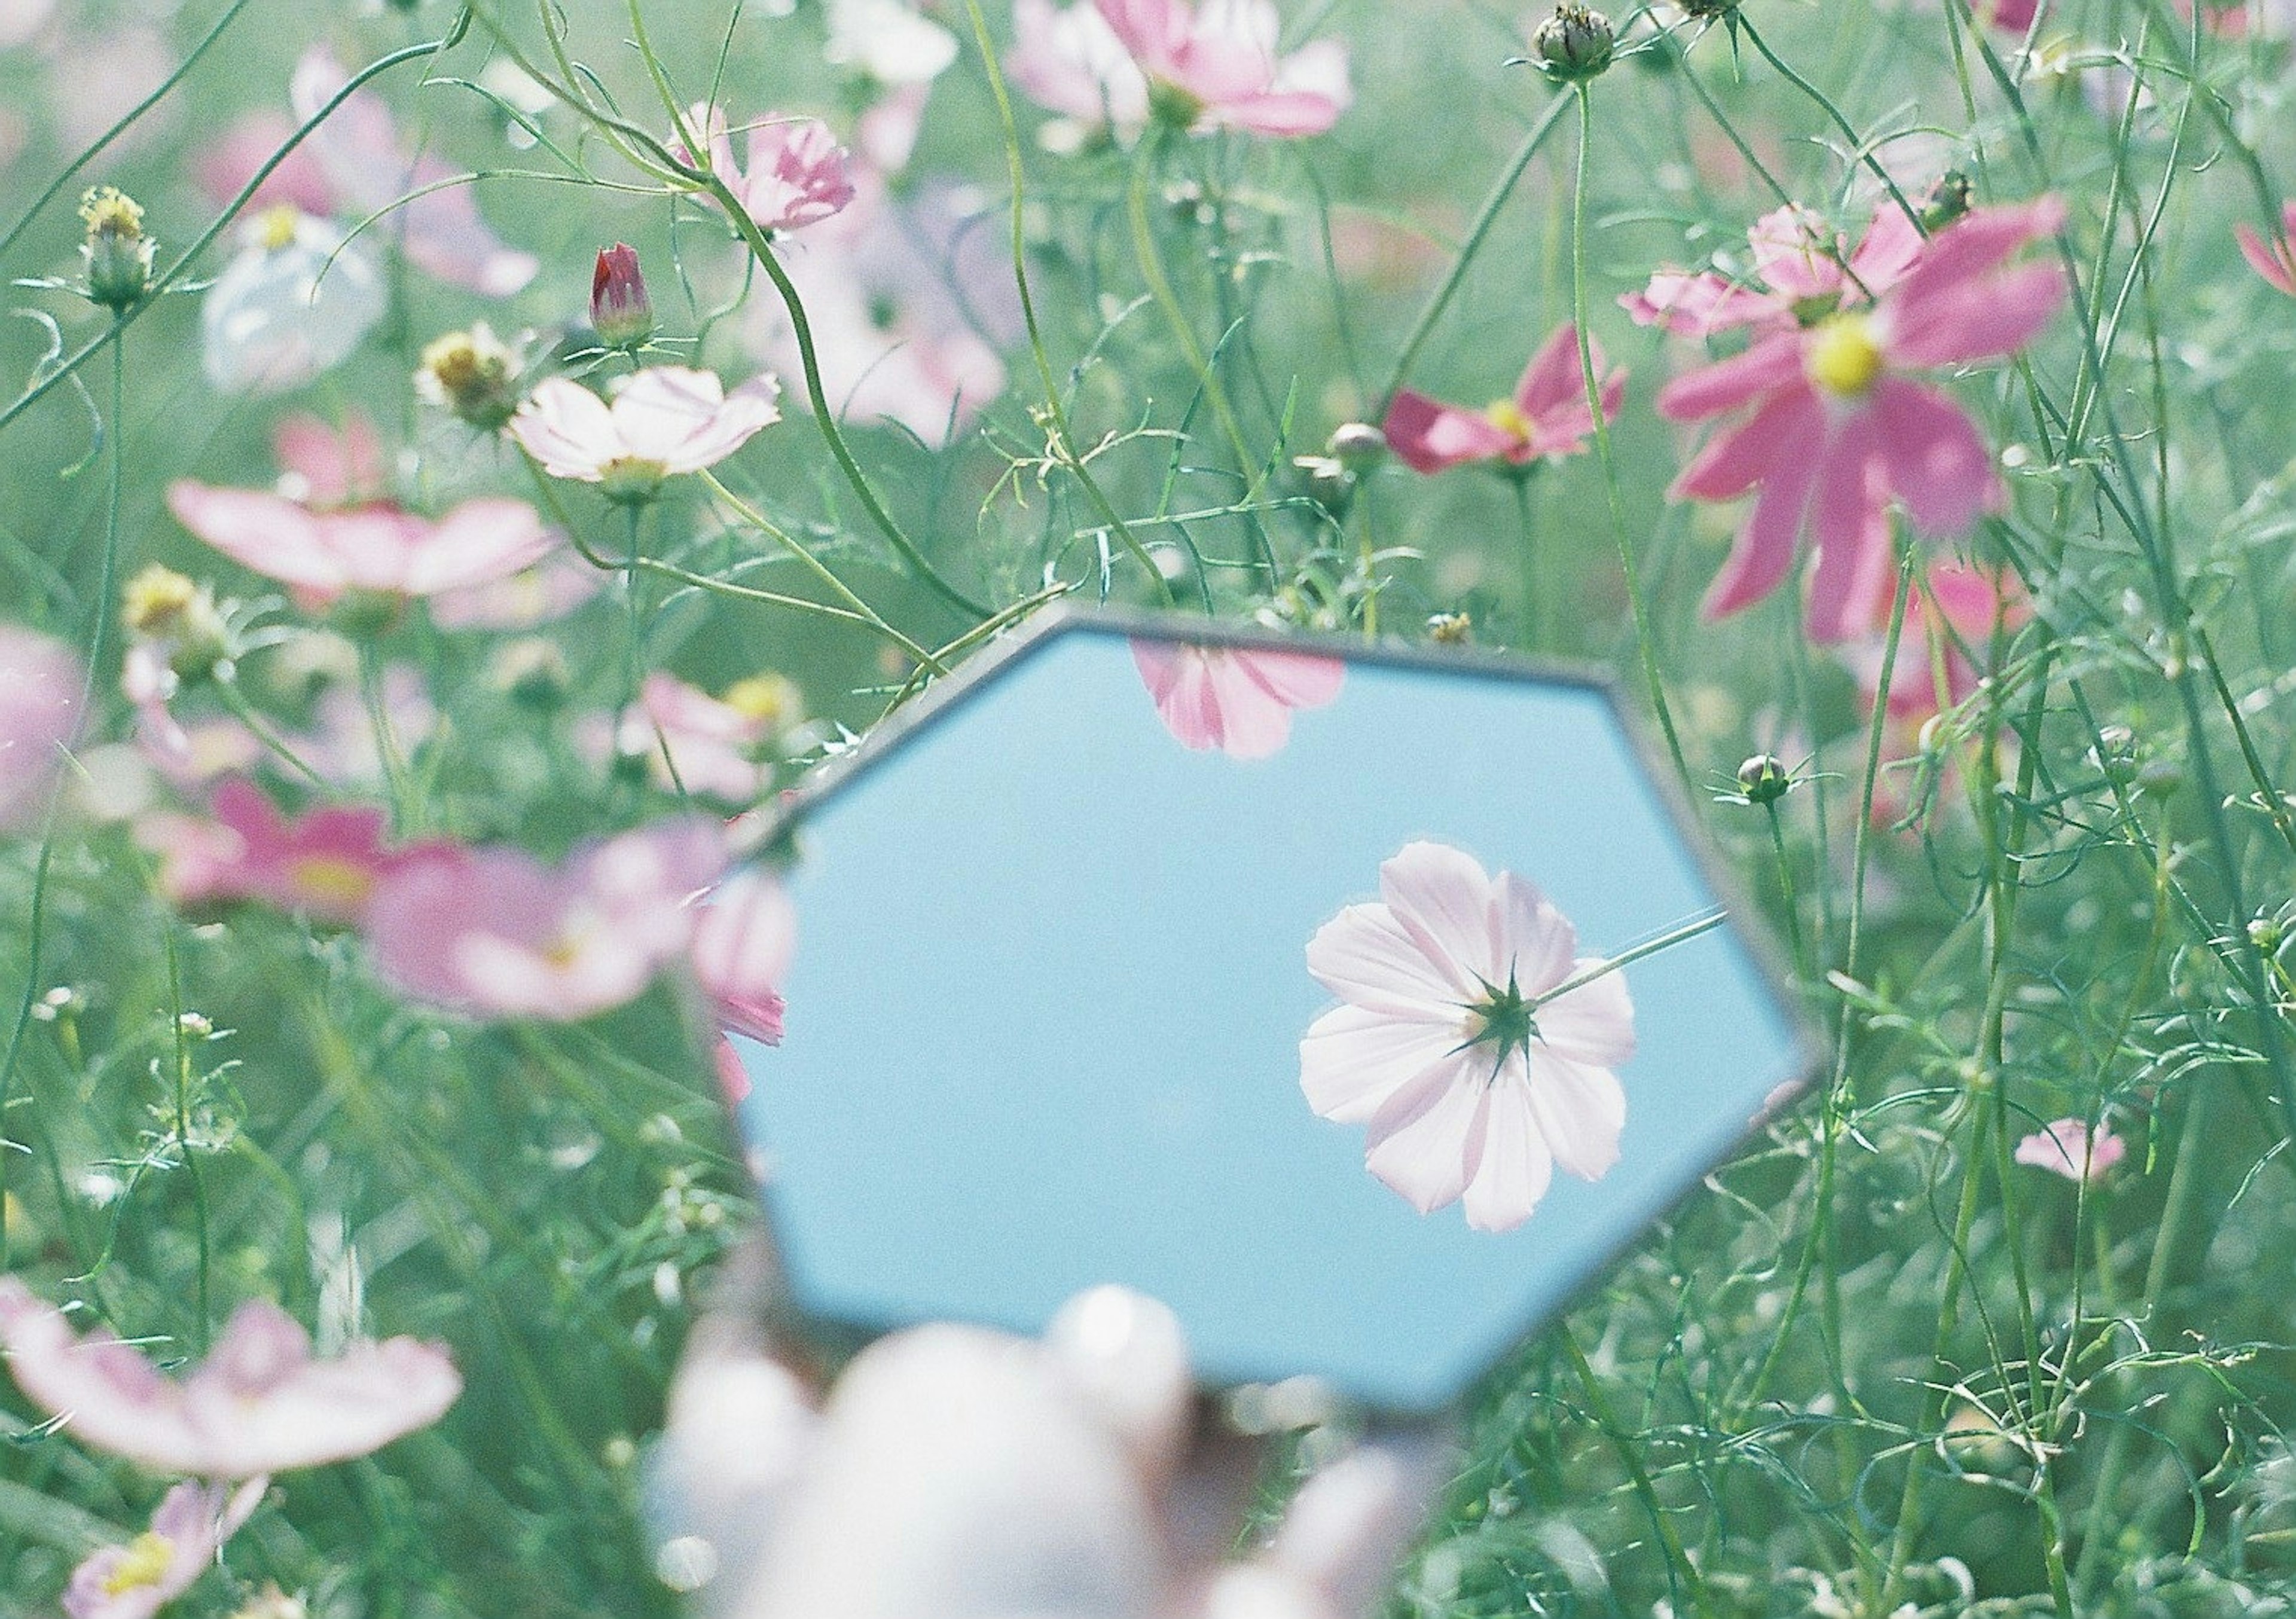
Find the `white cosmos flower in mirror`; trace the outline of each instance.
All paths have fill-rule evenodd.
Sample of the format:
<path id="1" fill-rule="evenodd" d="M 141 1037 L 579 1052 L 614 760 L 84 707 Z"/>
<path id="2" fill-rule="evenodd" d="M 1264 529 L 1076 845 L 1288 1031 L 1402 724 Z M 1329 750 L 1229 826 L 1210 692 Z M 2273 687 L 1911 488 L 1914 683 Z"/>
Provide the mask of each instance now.
<path id="1" fill-rule="evenodd" d="M 204 371 L 211 386 L 225 393 L 278 393 L 306 384 L 346 358 L 388 309 L 388 292 L 375 260 L 362 242 L 348 241 L 345 227 L 282 205 L 258 215 L 245 235 L 243 247 L 208 290 L 201 310 Z"/>

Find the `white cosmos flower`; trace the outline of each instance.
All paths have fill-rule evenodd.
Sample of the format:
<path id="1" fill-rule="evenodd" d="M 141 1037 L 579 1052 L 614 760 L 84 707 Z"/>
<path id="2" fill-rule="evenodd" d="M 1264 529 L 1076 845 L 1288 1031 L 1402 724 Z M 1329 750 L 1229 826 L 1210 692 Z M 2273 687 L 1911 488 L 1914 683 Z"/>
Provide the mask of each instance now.
<path id="1" fill-rule="evenodd" d="M 362 242 L 348 242 L 344 227 L 283 205 L 266 211 L 253 222 L 242 249 L 209 289 L 201 311 L 204 367 L 209 381 L 220 392 L 277 393 L 306 384 L 346 358 L 388 309 L 388 294 L 377 265 Z"/>
<path id="2" fill-rule="evenodd" d="M 1621 973 L 1611 971 L 1546 1001 L 1541 998 L 1599 962 L 1577 957 L 1575 928 L 1533 884 L 1504 870 L 1494 879 L 1464 851 L 1429 840 L 1409 844 L 1380 867 L 1382 902 L 1347 906 L 1318 930 L 1306 950 L 1309 972 L 1345 1002 L 1315 1020 L 1301 1043 L 1301 1089 L 1320 1117 L 1367 1125 L 1366 1168 L 1423 1214 L 1462 1199 L 1469 1225 L 1495 1231 L 1521 1224 L 1546 1194 L 1554 1165 L 1592 1182 L 1618 1162 L 1626 1102 L 1613 1068 L 1634 1052 L 1633 1011 Z"/>

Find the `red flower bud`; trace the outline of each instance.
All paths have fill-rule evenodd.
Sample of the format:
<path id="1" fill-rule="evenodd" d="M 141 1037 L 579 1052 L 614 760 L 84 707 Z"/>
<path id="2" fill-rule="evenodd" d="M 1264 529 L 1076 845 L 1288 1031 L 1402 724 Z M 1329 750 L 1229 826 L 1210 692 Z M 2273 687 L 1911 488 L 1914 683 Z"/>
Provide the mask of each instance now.
<path id="1" fill-rule="evenodd" d="M 635 249 L 619 242 L 598 254 L 593 278 L 590 321 L 602 343 L 611 348 L 632 349 L 643 344 L 655 330 L 655 316 Z"/>

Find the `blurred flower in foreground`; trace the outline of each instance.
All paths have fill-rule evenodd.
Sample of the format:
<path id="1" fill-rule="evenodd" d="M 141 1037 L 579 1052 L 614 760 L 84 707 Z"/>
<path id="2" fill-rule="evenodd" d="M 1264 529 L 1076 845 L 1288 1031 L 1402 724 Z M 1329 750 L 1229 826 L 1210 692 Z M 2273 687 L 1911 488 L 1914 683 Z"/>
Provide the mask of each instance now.
<path id="1" fill-rule="evenodd" d="M 0 835 L 20 830 L 37 819 L 46 801 L 46 793 L 64 763 L 64 751 L 77 736 L 83 679 L 78 655 L 58 640 L 17 626 L 0 624 Z"/>
<path id="2" fill-rule="evenodd" d="M 786 1006 L 781 990 L 795 951 L 795 911 L 777 877 L 763 868 L 750 867 L 734 874 L 710 892 L 699 908 L 690 959 L 697 982 L 708 998 L 720 1032 L 712 1054 L 720 1082 L 731 1100 L 740 1101 L 750 1091 L 747 1073 L 726 1035 L 736 1034 L 773 1046 L 782 1043 Z"/>
<path id="3" fill-rule="evenodd" d="M 960 50 L 955 35 L 901 0 L 830 0 L 827 9 L 828 37 L 824 56 L 831 64 L 849 70 L 865 108 L 856 121 L 856 144 L 864 159 L 879 172 L 892 173 L 905 167 L 912 154 L 933 81 L 956 60 Z"/>
<path id="4" fill-rule="evenodd" d="M 282 204 L 256 216 L 242 235 L 243 247 L 208 290 L 201 307 L 204 371 L 209 381 L 220 392 L 275 393 L 302 386 L 345 359 L 388 309 L 388 295 L 378 268 L 363 243 L 350 241 L 342 227 Z"/>
<path id="5" fill-rule="evenodd" d="M 2296 246 L 2292 246 L 2292 238 L 2296 238 L 2296 201 L 2284 205 L 2283 219 L 2279 231 L 2268 243 L 2253 227 L 2243 222 L 2234 227 L 2241 252 L 2258 274 L 2280 291 L 2296 298 Z"/>
<path id="6" fill-rule="evenodd" d="M 2093 1133 L 2084 1119 L 2068 1116 L 2050 1123 L 2040 1131 L 2019 1141 L 2013 1156 L 2017 1164 L 2046 1170 L 2079 1183 L 2095 1183 L 2125 1157 L 2128 1145 L 2107 1127 L 2100 1127 Z"/>
<path id="7" fill-rule="evenodd" d="M 1526 1221 L 1546 1193 L 1554 1165 L 1589 1182 L 1602 1177 L 1619 1158 L 1626 1098 L 1612 1069 L 1635 1051 L 1632 1010 L 1622 974 L 1613 970 L 1556 996 L 1557 987 L 1601 962 L 1577 956 L 1574 928 L 1533 884 L 1505 871 L 1494 879 L 1462 850 L 1423 840 L 1408 845 L 1380 867 L 1382 902 L 1348 906 L 1321 928 L 1307 947 L 1309 972 L 1346 1003 L 1318 1017 L 1300 1043 L 1302 1091 L 1318 1116 L 1367 1125 L 1367 1168 L 1424 1214 L 1462 1198 L 1470 1226 L 1503 1231 Z"/>
<path id="8" fill-rule="evenodd" d="M 1015 25 L 1023 40 L 1031 37 L 1031 24 L 1043 29 L 1050 50 L 1015 76 L 1026 90 L 1057 110 L 1089 119 L 1102 110 L 1120 124 L 1136 104 L 1178 127 L 1200 132 L 1228 127 L 1277 137 L 1308 136 L 1329 130 L 1352 101 L 1347 54 L 1339 42 L 1320 39 L 1279 59 L 1280 18 L 1271 0 L 1207 0 L 1200 11 L 1183 0 L 1096 0 L 1098 16 L 1146 82 L 1142 89 L 1111 64 L 1110 54 L 1088 22 L 1073 13 L 1062 21 L 1016 12 Z"/>
<path id="9" fill-rule="evenodd" d="M 537 386 L 510 423 L 510 434 L 553 476 L 600 484 L 609 500 L 635 504 L 653 499 L 666 478 L 701 470 L 726 458 L 760 429 L 778 420 L 779 382 L 770 374 L 760 375 L 726 393 L 715 373 L 673 366 L 654 366 L 639 372 L 618 388 L 611 405 L 582 385 L 564 378 L 551 378 Z"/>
<path id="10" fill-rule="evenodd" d="M 1904 210 L 1889 201 L 1879 209 L 1854 250 L 1816 212 L 1791 203 L 1760 217 L 1746 233 L 1753 274 L 1751 279 L 1732 280 L 1710 271 L 1660 270 L 1642 291 L 1622 295 L 1617 301 L 1638 324 L 1657 325 L 1679 337 L 1702 338 L 1734 327 L 1780 328 L 1811 324 L 1841 309 L 1869 303 L 1903 278 L 1922 249 L 1924 239 Z"/>
<path id="11" fill-rule="evenodd" d="M 1518 468 L 1580 452 L 1595 428 L 1581 371 L 1576 326 L 1565 323 L 1550 336 L 1526 366 L 1512 397 L 1499 400 L 1479 412 L 1446 405 L 1407 388 L 1397 391 L 1382 427 L 1387 443 L 1402 461 L 1422 473 L 1433 473 L 1470 462 L 1496 461 Z M 1595 373 L 1601 378 L 1604 420 L 1615 419 L 1623 397 L 1627 374 L 1623 368 L 1605 372 L 1607 362 L 1599 345 L 1588 340 Z"/>
<path id="12" fill-rule="evenodd" d="M 268 1489 L 268 1478 L 258 1476 L 233 1492 L 223 1485 L 184 1483 L 169 1489 L 153 1513 L 149 1529 L 127 1544 L 102 1547 L 75 1569 L 62 1604 L 69 1619 L 149 1619 L 187 1590 L 215 1560 L 221 1548 L 253 1514 Z"/>
<path id="13" fill-rule="evenodd" d="M 382 443 L 371 420 L 355 410 L 346 413 L 340 429 L 308 413 L 286 416 L 275 425 L 272 436 L 274 456 L 282 470 L 275 487 L 282 497 L 308 507 L 335 507 L 377 500 L 386 483 Z"/>
<path id="14" fill-rule="evenodd" d="M 507 248 L 483 222 L 464 177 L 437 158 L 410 156 L 401 143 L 393 117 L 382 98 L 364 88 L 349 96 L 310 136 L 310 145 L 338 200 L 338 212 L 363 217 L 390 211 L 375 228 L 402 248 L 407 260 L 427 274 L 490 298 L 505 298 L 525 288 L 540 268 L 536 256 Z M 299 60 L 291 78 L 290 99 L 298 121 L 311 118 L 348 83 L 348 76 L 324 46 L 316 46 Z"/>
<path id="15" fill-rule="evenodd" d="M 531 506 L 506 498 L 483 497 L 463 502 L 434 522 L 386 503 L 317 511 L 269 491 L 219 488 L 184 479 L 168 486 L 168 507 L 188 531 L 247 568 L 288 585 L 306 610 L 322 610 L 348 592 L 392 598 L 423 597 L 505 577 L 535 564 L 556 542 Z"/>
<path id="16" fill-rule="evenodd" d="M 377 969 L 386 980 L 408 996 L 474 1017 L 578 1020 L 625 1003 L 640 994 L 663 968 L 684 955 L 694 934 L 691 898 L 717 879 L 726 862 L 724 834 L 709 820 L 690 818 L 667 822 L 585 846 L 556 867 L 510 846 L 441 848 L 386 874 L 369 906 L 366 931 Z"/>
<path id="17" fill-rule="evenodd" d="M 748 127 L 747 170 L 737 164 L 726 115 L 721 110 L 705 103 L 691 108 L 687 122 L 704 142 L 706 151 L 699 157 L 681 146 L 676 149 L 682 161 L 710 170 L 723 182 L 759 230 L 768 233 L 798 229 L 824 220 L 850 204 L 856 192 L 847 169 L 848 153 L 821 120 L 768 113 Z"/>
<path id="18" fill-rule="evenodd" d="M 443 1346 L 404 1337 L 354 1344 L 336 1359 L 313 1360 L 309 1337 L 299 1324 L 267 1301 L 250 1301 L 237 1308 L 205 1360 L 180 1378 L 163 1377 L 143 1354 L 104 1329 L 79 1337 L 60 1311 L 37 1298 L 20 1281 L 0 1277 L 0 1335 L 15 1382 L 34 1404 L 62 1420 L 62 1430 L 82 1443 L 160 1471 L 214 1479 L 237 1479 L 360 1457 L 439 1419 L 461 1394 L 461 1379 Z"/>
<path id="19" fill-rule="evenodd" d="M 1836 310 L 1810 326 L 1762 332 L 1744 353 L 1676 378 L 1657 397 L 1661 415 L 1688 422 L 1743 409 L 1744 419 L 1717 434 L 1669 491 L 1675 498 L 1728 501 L 1759 488 L 1755 505 L 1703 607 L 1710 619 L 1737 611 L 1765 597 L 1791 573 L 1805 529 L 1817 553 L 1804 623 L 1813 640 L 1837 641 L 1872 626 L 1887 600 L 1892 571 L 1889 506 L 1894 495 L 1921 533 L 1935 538 L 1961 536 L 2005 498 L 1990 454 L 1970 418 L 1947 396 L 1901 373 L 2015 354 L 2036 337 L 2063 299 L 2065 277 L 2055 265 L 2006 262 L 2023 246 L 2058 229 L 2064 205 L 2046 197 L 2021 206 L 1977 209 L 1923 243 L 1907 273 L 1867 308 Z"/>
<path id="20" fill-rule="evenodd" d="M 604 575 L 569 553 L 553 552 L 530 568 L 504 576 L 441 593 L 430 598 L 430 618 L 439 628 L 451 630 L 525 629 L 562 618 L 595 595 L 603 586 Z"/>
<path id="21" fill-rule="evenodd" d="M 1323 707 L 1338 697 L 1346 668 L 1339 659 L 1308 654 L 1180 645 L 1148 639 L 1131 642 L 1133 658 L 1166 729 L 1190 750 L 1218 749 L 1237 759 L 1264 758 L 1278 752 L 1289 740 L 1293 710 Z"/>
<path id="22" fill-rule="evenodd" d="M 150 817 L 139 829 L 140 838 L 163 855 L 160 886 L 178 907 L 197 907 L 251 899 L 341 926 L 357 926 L 383 875 L 424 852 L 388 846 L 388 815 L 378 807 L 319 805 L 290 821 L 259 789 L 242 778 L 219 783 L 211 798 L 212 820 L 175 815 Z"/>

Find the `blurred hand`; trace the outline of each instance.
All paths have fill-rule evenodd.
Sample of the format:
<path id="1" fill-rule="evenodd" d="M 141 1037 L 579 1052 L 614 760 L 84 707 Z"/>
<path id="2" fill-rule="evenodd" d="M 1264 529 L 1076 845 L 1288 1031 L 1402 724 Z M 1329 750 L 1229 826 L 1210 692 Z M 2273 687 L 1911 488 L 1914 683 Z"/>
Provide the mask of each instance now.
<path id="1" fill-rule="evenodd" d="M 777 1299 L 776 1274 L 761 1247 L 737 1259 L 720 1309 L 699 1323 L 670 1394 L 669 1421 L 649 1480 L 670 1540 L 666 1564 L 702 1586 L 703 1611 L 716 1619 L 1365 1619 L 1379 1607 L 1393 1562 L 1451 1460 L 1448 1445 L 1433 1434 L 1361 1447 L 1310 1477 L 1267 1545 L 1243 1561 L 1225 1561 L 1257 1475 L 1257 1446 L 1200 1419 L 1179 1325 L 1163 1304 L 1127 1288 L 1098 1288 L 1070 1301 L 1040 1342 L 953 1324 L 919 1327 L 878 1340 L 824 1392 L 796 1351 L 764 1327 Z"/>

